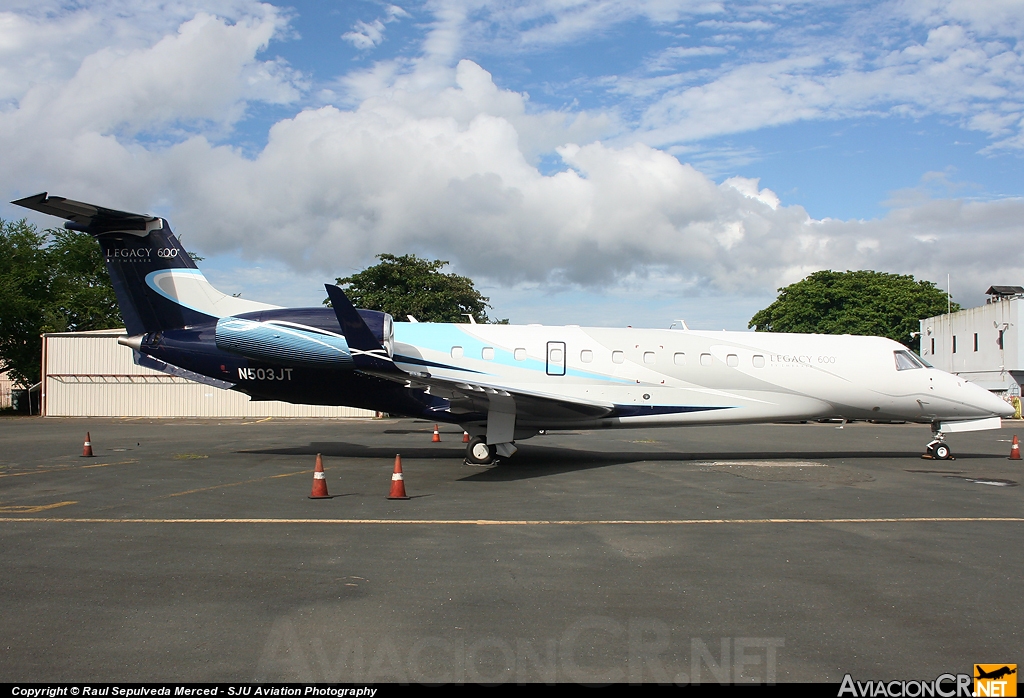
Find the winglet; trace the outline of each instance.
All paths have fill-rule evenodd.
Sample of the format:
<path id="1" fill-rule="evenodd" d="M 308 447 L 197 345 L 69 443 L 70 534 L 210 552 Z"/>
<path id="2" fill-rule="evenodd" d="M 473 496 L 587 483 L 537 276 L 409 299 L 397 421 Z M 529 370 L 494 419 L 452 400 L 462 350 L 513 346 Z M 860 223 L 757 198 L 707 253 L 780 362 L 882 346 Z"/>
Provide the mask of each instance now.
<path id="1" fill-rule="evenodd" d="M 399 371 L 387 351 L 371 331 L 342 290 L 336 285 L 324 284 L 351 353 L 355 366 L 360 369 L 390 372 Z"/>

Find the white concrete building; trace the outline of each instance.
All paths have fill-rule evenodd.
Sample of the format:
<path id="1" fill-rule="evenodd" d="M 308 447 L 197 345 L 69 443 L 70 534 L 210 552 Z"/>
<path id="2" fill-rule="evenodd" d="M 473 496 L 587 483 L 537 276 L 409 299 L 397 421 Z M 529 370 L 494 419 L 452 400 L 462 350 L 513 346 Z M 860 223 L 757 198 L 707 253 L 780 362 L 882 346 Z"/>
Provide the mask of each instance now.
<path id="1" fill-rule="evenodd" d="M 134 365 L 132 350 L 117 343 L 117 338 L 126 334 L 119 329 L 88 332 L 44 334 L 43 342 L 42 412 L 44 416 L 177 417 L 373 417 L 375 412 L 345 407 L 299 405 L 277 401 L 250 401 L 247 395 L 229 390 L 224 390 Z"/>
<path id="2" fill-rule="evenodd" d="M 938 368 L 957 374 L 978 385 L 1005 396 L 1020 396 L 1024 378 L 1024 345 L 1021 341 L 1021 310 L 1024 303 L 1024 286 L 993 286 L 987 291 L 989 299 L 986 305 L 920 320 L 920 355 Z"/>

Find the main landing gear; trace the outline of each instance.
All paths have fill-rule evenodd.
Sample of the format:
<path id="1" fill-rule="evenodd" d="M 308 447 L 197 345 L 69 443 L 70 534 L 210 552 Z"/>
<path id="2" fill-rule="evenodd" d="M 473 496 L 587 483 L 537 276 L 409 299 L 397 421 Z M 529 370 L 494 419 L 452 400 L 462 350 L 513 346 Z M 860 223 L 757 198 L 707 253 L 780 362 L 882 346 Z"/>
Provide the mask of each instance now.
<path id="1" fill-rule="evenodd" d="M 472 438 L 467 445 L 465 462 L 469 465 L 490 465 L 496 463 L 496 452 L 495 445 L 491 445 L 487 444 L 485 438 L 477 436 Z"/>
<path id="2" fill-rule="evenodd" d="M 510 458 L 518 449 L 513 441 L 494 444 L 488 444 L 483 436 L 473 436 L 467 445 L 465 463 L 469 465 L 481 466 L 488 465 L 494 465 L 499 462 L 499 458 Z"/>

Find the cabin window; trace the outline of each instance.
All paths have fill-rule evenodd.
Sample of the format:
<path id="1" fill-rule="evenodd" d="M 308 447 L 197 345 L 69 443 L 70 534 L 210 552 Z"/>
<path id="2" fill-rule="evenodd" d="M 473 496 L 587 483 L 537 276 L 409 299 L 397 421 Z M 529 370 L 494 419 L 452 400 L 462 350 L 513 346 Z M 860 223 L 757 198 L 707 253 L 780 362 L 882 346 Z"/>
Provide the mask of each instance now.
<path id="1" fill-rule="evenodd" d="M 732 354 L 728 354 L 726 358 L 726 362 L 729 367 L 737 367 L 739 363 L 738 355 Z"/>
<path id="2" fill-rule="evenodd" d="M 493 360 L 495 355 L 494 347 L 484 347 L 481 351 L 481 358 L 484 360 Z"/>
<path id="3" fill-rule="evenodd" d="M 898 350 L 894 352 L 897 371 L 924 368 L 924 364 L 911 352 L 907 350 Z"/>
<path id="4" fill-rule="evenodd" d="M 524 361 L 527 357 L 527 353 L 525 348 L 516 348 L 514 351 L 514 356 L 515 360 L 520 361 Z"/>
<path id="5" fill-rule="evenodd" d="M 765 365 L 765 359 L 763 355 L 754 355 L 752 358 L 752 363 L 755 368 L 763 368 Z"/>
<path id="6" fill-rule="evenodd" d="M 624 353 L 621 351 L 612 351 L 612 359 L 613 363 L 620 364 L 624 363 Z"/>
<path id="7" fill-rule="evenodd" d="M 451 357 L 456 359 L 464 357 L 464 351 L 463 347 L 459 346 L 453 346 L 451 349 Z"/>
<path id="8" fill-rule="evenodd" d="M 549 351 L 549 362 L 557 364 L 561 364 L 563 361 L 563 350 L 559 348 L 551 348 Z"/>
<path id="9" fill-rule="evenodd" d="M 675 353 L 673 358 L 674 364 L 680 366 L 685 365 L 685 353 Z"/>
<path id="10" fill-rule="evenodd" d="M 593 354 L 592 350 L 582 350 L 580 354 L 580 358 L 581 362 L 586 363 L 591 363 L 593 360 Z"/>
<path id="11" fill-rule="evenodd" d="M 700 356 L 700 364 L 703 366 L 712 366 L 712 358 L 711 354 L 707 353 L 702 353 Z"/>
<path id="12" fill-rule="evenodd" d="M 654 364 L 656 360 L 655 353 L 650 351 L 648 352 L 644 352 L 643 357 L 643 362 L 646 364 Z"/>

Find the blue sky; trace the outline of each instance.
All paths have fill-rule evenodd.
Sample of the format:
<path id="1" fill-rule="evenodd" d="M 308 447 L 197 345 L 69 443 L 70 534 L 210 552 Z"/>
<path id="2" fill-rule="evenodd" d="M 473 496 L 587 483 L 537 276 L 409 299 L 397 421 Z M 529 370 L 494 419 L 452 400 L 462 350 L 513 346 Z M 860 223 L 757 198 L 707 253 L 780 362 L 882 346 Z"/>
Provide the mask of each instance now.
<path id="1" fill-rule="evenodd" d="M 239 0 L 166 4 L 118 0 L 69 4 L 12 1 L 0 5 L 0 144 L 6 160 L 0 179 L 5 201 L 42 190 L 107 206 L 165 214 L 186 244 L 208 257 L 202 268 L 224 290 L 284 305 L 319 303 L 324 282 L 367 266 L 382 251 L 446 258 L 492 297 L 493 315 L 521 322 L 665 326 L 678 317 L 697 327 L 739 329 L 784 286 L 822 267 L 908 273 L 944 284 L 948 273 L 958 301 L 977 304 L 991 283 L 1020 284 L 1024 190 L 1024 1 L 898 0 L 887 2 L 528 1 L 446 0 L 392 4 L 372 1 L 263 4 Z M 24 215 L 5 204 L 0 217 Z"/>

